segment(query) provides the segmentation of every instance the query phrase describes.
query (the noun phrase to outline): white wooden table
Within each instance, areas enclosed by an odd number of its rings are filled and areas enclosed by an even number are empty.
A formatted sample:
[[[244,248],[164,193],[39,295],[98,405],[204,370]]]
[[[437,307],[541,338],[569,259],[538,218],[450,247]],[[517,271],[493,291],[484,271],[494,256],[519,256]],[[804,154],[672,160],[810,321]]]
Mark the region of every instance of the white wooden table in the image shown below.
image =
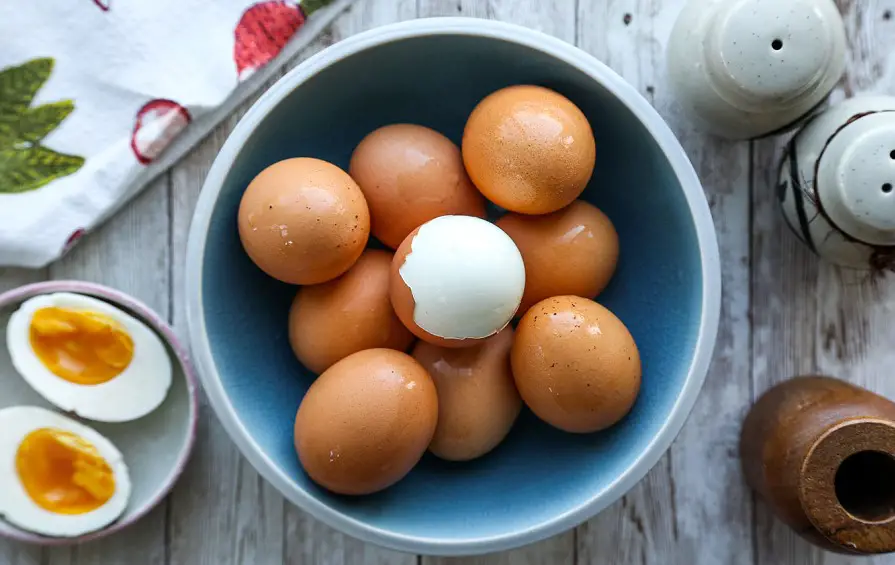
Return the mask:
[[[646,478],[614,506],[575,530],[521,550],[476,558],[438,559],[395,553],[343,536],[287,503],[244,461],[203,400],[198,444],[187,471],[171,495],[145,519],[119,535],[79,547],[42,549],[0,540],[0,565],[305,565],[578,564],[707,565],[895,564],[895,556],[868,559],[837,556],[814,549],[780,525],[743,485],[737,454],[739,426],[751,401],[772,384],[799,373],[820,372],[841,376],[895,399],[895,277],[871,279],[821,264],[791,235],[779,215],[773,186],[780,139],[748,143],[726,143],[698,134],[678,113],[665,81],[664,45],[683,0],[360,0],[290,66],[338,40],[374,26],[417,17],[458,15],[507,20],[544,31],[585,49],[623,75],[650,100],[675,129],[701,177],[711,204],[721,246],[724,294],[720,333],[712,369],[691,418],[671,449]],[[193,208],[208,168],[244,106],[195,150],[98,231],[88,237],[68,256],[44,271],[0,270],[0,290],[42,279],[74,278],[100,282],[129,292],[167,316],[181,334],[185,333],[183,282],[186,238]],[[868,89],[895,93],[895,56],[888,62],[885,55],[895,50],[895,0],[838,0],[849,31],[849,69],[837,97]]]

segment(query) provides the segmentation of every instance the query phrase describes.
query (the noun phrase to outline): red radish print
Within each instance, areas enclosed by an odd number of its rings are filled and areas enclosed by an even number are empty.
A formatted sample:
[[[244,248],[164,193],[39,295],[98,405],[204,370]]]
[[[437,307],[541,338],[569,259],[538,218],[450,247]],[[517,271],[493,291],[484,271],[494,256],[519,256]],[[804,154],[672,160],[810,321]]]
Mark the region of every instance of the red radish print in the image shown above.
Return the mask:
[[[234,59],[239,80],[243,80],[276,56],[294,34],[305,23],[305,15],[298,4],[281,0],[258,2],[244,12],[235,29]]]
[[[156,99],[147,103],[138,111],[131,141],[131,147],[138,161],[145,165],[154,161],[171,142],[191,121],[191,116],[185,108],[174,101],[163,99]]]
[[[111,4],[111,0],[93,0],[96,5],[103,11],[109,11]]]
[[[87,230],[80,228],[74,232],[67,238],[63,249],[63,253],[68,252],[85,234]]]

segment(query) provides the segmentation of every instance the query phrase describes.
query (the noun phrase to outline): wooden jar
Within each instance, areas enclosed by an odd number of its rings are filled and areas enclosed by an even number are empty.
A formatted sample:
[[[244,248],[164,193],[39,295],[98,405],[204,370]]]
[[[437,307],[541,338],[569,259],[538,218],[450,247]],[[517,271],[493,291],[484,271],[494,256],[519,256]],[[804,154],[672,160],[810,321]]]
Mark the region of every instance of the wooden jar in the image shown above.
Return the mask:
[[[842,553],[875,554],[895,552],[895,403],[864,389],[830,377],[810,376],[792,379],[769,390],[757,401],[746,418],[741,436],[740,453],[746,480],[780,519],[809,541],[826,549]]]

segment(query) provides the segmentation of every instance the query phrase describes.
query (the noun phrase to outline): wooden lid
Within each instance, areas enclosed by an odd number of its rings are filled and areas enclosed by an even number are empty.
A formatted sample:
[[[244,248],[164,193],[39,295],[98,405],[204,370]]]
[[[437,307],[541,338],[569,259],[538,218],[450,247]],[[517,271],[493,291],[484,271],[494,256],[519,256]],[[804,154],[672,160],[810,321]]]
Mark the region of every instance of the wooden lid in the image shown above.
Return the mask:
[[[832,543],[844,550],[864,554],[875,554],[895,552],[895,424],[882,420],[862,418],[843,422],[832,427],[817,439],[803,461],[799,490],[800,500],[806,515],[817,530]]]

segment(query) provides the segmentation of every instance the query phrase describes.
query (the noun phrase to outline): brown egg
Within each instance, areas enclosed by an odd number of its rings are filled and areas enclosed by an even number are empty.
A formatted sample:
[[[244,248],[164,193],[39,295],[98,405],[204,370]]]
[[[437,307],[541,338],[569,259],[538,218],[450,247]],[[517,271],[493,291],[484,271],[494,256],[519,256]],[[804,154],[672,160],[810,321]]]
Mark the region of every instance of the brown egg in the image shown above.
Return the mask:
[[[532,216],[510,213],[505,215],[496,222],[513,240],[521,252],[525,266],[525,290],[517,315],[521,317],[534,304],[546,298],[561,295],[573,295],[593,299],[607,286],[615,271],[619,254],[618,236],[610,219],[599,209],[582,200],[576,200],[567,207],[547,215]]]
[[[289,316],[289,340],[297,357],[308,370],[320,374],[336,362],[351,354],[365,349],[384,348],[406,351],[415,339],[396,316],[389,298],[389,279],[392,254],[387,251],[368,249],[345,274],[325,283],[301,287],[292,304]]]
[[[591,178],[595,164],[595,139],[588,120],[578,107],[559,93],[543,87],[522,85],[504,88],[489,95],[476,106],[467,121],[462,142],[462,153],[467,172],[475,185],[489,200],[510,211],[527,214],[546,214],[564,207],[580,196]]]
[[[361,255],[369,236],[369,212],[362,193],[350,176],[335,165],[314,158],[293,158],[278,162],[266,168],[253,179],[242,196],[238,214],[238,228],[243,247],[253,262],[270,276],[287,283],[304,285],[321,283],[332,279],[347,271]]]
[[[367,135],[355,149],[350,162],[349,173],[362,189],[370,209],[372,234],[388,247],[396,249],[410,232],[429,220],[445,215],[466,215],[485,218],[485,200],[472,184],[466,172],[459,148],[445,136],[429,128],[412,124],[395,124],[382,127]]]
[[[522,402],[516,389],[510,367],[509,355],[513,340],[513,329],[509,327],[474,347],[459,349],[442,348],[422,341],[417,342],[412,355],[429,373],[434,380],[438,396],[438,422],[434,437],[429,447],[432,453],[443,459],[461,461],[474,459],[491,451],[507,436],[521,410]]]
[[[639,393],[641,378],[641,364],[638,349],[626,326],[607,308],[591,300],[573,296],[559,296],[546,299],[532,306],[519,322],[511,354],[511,365],[517,388],[524,402],[538,417],[557,428],[570,432],[583,433],[602,430],[615,424],[630,411]]]
[[[294,430],[296,451],[301,464],[311,479],[321,486],[335,493],[350,495],[370,494],[387,488],[405,477],[424,454],[433,436],[438,418],[438,401],[434,383],[423,367],[408,354],[388,349],[368,349],[351,355],[339,361],[317,378],[306,393],[297,412]]]

